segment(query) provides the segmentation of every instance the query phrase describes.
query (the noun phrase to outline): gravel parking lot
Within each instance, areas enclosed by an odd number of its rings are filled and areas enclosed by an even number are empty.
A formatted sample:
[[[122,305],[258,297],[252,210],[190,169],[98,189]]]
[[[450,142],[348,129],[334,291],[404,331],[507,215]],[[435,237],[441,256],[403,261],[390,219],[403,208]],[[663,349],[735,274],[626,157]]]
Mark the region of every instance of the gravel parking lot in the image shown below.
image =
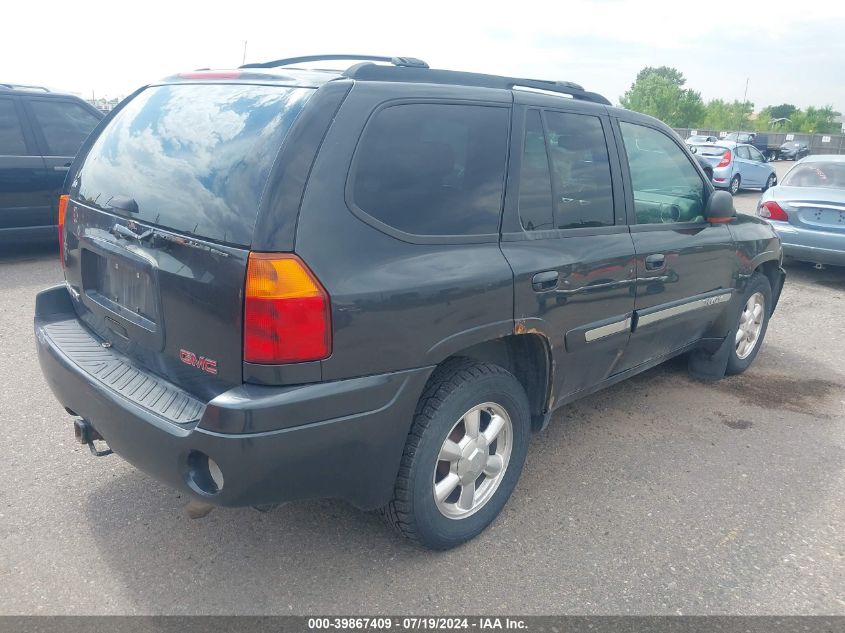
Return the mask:
[[[203,520],[189,520],[181,509],[186,500],[114,456],[97,460],[73,441],[71,421],[49,392],[35,358],[31,323],[35,292],[62,279],[53,248],[18,248],[0,255],[0,415],[5,431],[0,437],[0,614],[388,613],[393,614],[523,613],[704,614],[845,614],[845,336],[845,271],[794,265],[756,365],[743,376],[711,384],[691,381],[682,362],[671,362],[561,410],[547,430],[533,437],[525,471],[512,499],[493,527],[466,546],[441,554],[416,549],[381,525],[378,519],[335,501],[302,502],[263,513],[250,509],[218,509]],[[740,211],[753,212],[759,192],[737,195]]]

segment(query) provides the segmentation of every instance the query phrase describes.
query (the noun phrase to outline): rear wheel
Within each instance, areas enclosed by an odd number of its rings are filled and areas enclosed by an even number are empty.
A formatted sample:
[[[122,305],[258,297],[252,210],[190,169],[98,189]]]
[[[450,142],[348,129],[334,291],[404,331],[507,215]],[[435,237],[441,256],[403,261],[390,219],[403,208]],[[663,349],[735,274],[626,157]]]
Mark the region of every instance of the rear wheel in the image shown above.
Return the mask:
[[[764,192],[777,184],[777,175],[773,173],[769,175],[769,176],[762,190]]]
[[[737,174],[730,180],[730,191],[732,195],[736,195],[740,190],[741,179],[739,174]]]
[[[506,503],[520,475],[527,450],[530,428],[530,416],[527,398],[521,385],[511,373],[496,365],[457,358],[438,368],[421,398],[405,448],[392,500],[382,511],[388,522],[405,536],[426,547],[439,550],[451,548],[479,534],[494,520]]]
[[[772,297],[771,285],[767,277],[761,273],[757,272],[751,278],[743,296],[743,303],[734,329],[732,333],[734,345],[729,357],[726,373],[730,375],[735,375],[744,372],[753,362],[760,348],[767,329],[769,317],[771,313]]]

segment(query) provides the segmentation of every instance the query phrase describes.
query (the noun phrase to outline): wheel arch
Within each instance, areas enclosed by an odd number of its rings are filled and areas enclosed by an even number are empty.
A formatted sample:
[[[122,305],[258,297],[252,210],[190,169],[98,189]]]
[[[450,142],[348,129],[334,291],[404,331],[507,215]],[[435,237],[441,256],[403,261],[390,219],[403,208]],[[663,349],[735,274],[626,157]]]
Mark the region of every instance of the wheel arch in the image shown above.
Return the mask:
[[[531,426],[534,431],[542,430],[547,422],[550,409],[552,377],[553,369],[550,345],[546,337],[539,333],[530,332],[503,336],[470,345],[453,353],[443,363],[454,358],[469,358],[476,361],[493,363],[502,367],[515,376],[525,390],[529,403],[531,414]]]

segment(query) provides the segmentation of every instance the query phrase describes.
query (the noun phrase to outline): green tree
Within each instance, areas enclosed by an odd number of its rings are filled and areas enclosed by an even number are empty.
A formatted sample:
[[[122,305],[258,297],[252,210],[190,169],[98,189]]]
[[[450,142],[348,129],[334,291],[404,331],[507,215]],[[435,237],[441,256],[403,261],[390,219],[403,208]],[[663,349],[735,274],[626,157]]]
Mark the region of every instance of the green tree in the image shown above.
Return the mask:
[[[769,106],[763,109],[762,113],[767,113],[770,119],[776,119],[791,118],[792,116],[798,109],[797,107],[791,104],[784,103],[776,106]]]
[[[700,127],[715,130],[743,130],[751,127],[750,116],[753,111],[753,102],[742,102],[738,101],[728,102],[721,99],[713,99],[707,103],[704,109],[704,115]]]
[[[820,108],[809,106],[805,111],[797,110],[791,118],[792,122],[790,126],[791,131],[811,133],[838,133],[841,129],[841,124],[833,120],[841,114],[833,110],[832,106],[826,106]]]
[[[620,99],[621,105],[626,108],[653,116],[674,127],[690,127],[696,125],[704,113],[704,108],[700,93],[682,87],[686,81],[681,72],[673,68],[663,66],[658,68],[648,67],[641,70],[632,86]]]

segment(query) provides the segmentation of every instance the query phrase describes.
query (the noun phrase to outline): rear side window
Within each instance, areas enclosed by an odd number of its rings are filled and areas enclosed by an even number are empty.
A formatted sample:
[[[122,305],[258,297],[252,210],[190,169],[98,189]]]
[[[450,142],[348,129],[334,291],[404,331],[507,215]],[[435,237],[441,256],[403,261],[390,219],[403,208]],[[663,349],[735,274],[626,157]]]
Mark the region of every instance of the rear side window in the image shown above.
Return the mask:
[[[549,151],[551,160],[553,188],[555,192],[555,222],[558,229],[605,226],[614,224],[614,212],[609,157],[601,121],[594,116],[546,111],[546,117]]]
[[[19,156],[28,155],[22,128],[17,114],[14,102],[9,99],[2,99],[0,102],[0,155],[13,156]]]
[[[477,235],[497,233],[501,208],[507,149],[509,109],[503,107],[430,103],[393,105],[378,111],[368,125],[358,148],[352,180],[352,203],[360,210],[387,226],[405,233],[423,236]]]
[[[262,193],[271,167],[286,134],[314,89],[277,86],[233,84],[176,84],[148,88],[138,95],[119,112],[94,143],[78,175],[78,195],[84,202],[147,222],[212,240],[241,245],[250,245]],[[107,202],[115,196],[130,197],[138,204],[138,214],[110,209]]]
[[[519,187],[519,212],[523,228],[527,230],[548,230],[554,228],[552,191],[547,149],[539,110],[530,110],[526,116],[526,123]]]
[[[37,123],[41,129],[46,141],[48,154],[52,156],[74,156],[82,144],[100,120],[96,115],[77,103],[59,100],[30,100],[30,104]]]
[[[737,157],[744,159],[750,159],[751,157],[749,150],[747,146],[738,146],[736,149]]]

